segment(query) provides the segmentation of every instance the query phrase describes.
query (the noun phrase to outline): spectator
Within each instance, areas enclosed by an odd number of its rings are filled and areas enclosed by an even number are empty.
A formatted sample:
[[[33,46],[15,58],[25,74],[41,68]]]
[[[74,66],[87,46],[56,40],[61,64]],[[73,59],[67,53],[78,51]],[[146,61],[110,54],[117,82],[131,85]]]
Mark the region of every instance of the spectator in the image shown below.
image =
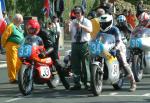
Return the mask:
[[[72,20],[76,18],[74,11],[74,9],[72,9],[70,13],[70,19]]]
[[[52,19],[53,31],[54,29],[56,40],[56,50],[58,54],[59,45],[59,41],[61,30],[58,17],[54,16],[53,15]]]
[[[148,10],[146,9],[145,9],[143,4],[143,0],[140,0],[137,5],[137,12],[136,17],[138,18],[140,14],[141,14],[146,11]]]
[[[133,30],[136,26],[136,20],[137,20],[135,15],[132,13],[131,8],[129,11],[125,10],[124,13],[124,14],[126,17],[127,23],[128,23],[132,26]]]
[[[10,21],[7,15],[6,11],[4,11],[2,12],[3,16],[3,17],[7,25],[10,24]]]
[[[91,11],[88,15],[87,18],[91,20],[92,19],[96,17],[96,12],[95,11]]]
[[[18,55],[17,51],[18,52],[19,45],[23,42],[24,38],[23,32],[20,26],[20,25],[23,21],[23,16],[20,14],[16,14],[13,19],[13,22],[10,24],[8,26],[5,30],[3,34],[2,35],[1,42],[2,46],[6,49],[6,56],[7,64],[8,72],[9,82],[12,83],[17,83],[17,79],[16,77],[19,69],[21,65],[21,63],[20,58],[19,60],[17,53]]]
[[[63,22],[62,13],[63,15],[64,7],[64,0],[54,0],[54,5],[55,9],[54,7],[55,11],[55,12],[57,16],[60,20],[61,24]]]
[[[74,82],[75,84],[72,88],[71,86],[71,90],[77,90],[81,89],[81,82],[82,81],[87,89],[90,87],[90,63],[89,56],[86,55],[88,51],[88,42],[91,38],[90,37],[90,32],[92,32],[92,26],[91,21],[84,17],[84,11],[81,6],[75,6],[74,8],[76,17],[77,18],[72,21],[71,22],[70,27],[70,31],[72,38],[72,46],[71,51],[72,49],[71,58],[72,68],[74,75]],[[84,75],[83,79],[80,78]]]
[[[97,17],[99,17],[105,14],[105,10],[101,8],[98,8],[96,12]]]
[[[106,14],[112,14],[113,10],[113,4],[111,3],[107,0],[103,0],[100,5],[101,6],[99,7],[104,9]]]
[[[100,8],[98,8],[96,12],[97,16],[98,17],[94,17],[96,18],[91,19],[93,31],[89,34],[91,34],[91,38],[94,39],[95,39],[96,36],[100,29],[100,25],[99,20],[98,18],[102,15],[106,13],[105,12],[104,9]]]

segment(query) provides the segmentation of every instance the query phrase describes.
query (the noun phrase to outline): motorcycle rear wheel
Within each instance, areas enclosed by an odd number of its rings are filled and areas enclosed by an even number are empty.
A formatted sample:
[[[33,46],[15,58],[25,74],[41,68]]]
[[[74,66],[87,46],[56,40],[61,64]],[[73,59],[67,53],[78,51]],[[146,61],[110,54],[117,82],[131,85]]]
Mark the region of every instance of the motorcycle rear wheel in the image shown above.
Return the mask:
[[[19,89],[23,95],[27,95],[31,94],[31,93],[33,89],[33,79],[31,76],[32,79],[30,79],[31,73],[32,69],[31,71],[31,66],[27,65],[25,65],[23,64],[20,69],[18,75],[18,83]]]
[[[96,96],[100,95],[102,91],[103,81],[103,74],[101,70],[98,65],[92,65],[91,68],[91,87],[93,88],[91,88],[94,95],[95,96]]]

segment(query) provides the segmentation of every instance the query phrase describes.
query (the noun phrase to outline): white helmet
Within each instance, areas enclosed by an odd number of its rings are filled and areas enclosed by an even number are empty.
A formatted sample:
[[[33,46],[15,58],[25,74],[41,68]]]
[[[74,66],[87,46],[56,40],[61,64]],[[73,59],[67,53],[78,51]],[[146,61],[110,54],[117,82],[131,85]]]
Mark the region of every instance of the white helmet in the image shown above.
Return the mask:
[[[113,25],[113,16],[108,14],[103,14],[105,15],[100,16],[99,20],[100,18],[100,30],[104,32],[108,31]]]
[[[150,19],[150,16],[147,14],[149,13],[143,12],[138,18],[139,21],[142,26],[146,26]]]

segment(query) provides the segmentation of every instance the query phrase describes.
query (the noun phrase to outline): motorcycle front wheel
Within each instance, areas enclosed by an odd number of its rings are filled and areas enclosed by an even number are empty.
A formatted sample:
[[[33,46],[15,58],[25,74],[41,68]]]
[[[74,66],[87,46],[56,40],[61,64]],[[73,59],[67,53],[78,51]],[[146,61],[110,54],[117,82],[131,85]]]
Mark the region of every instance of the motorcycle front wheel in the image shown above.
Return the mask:
[[[102,91],[103,79],[103,74],[99,66],[94,64],[94,65],[91,66],[91,88],[94,95],[95,96],[96,96],[100,95]]]
[[[132,65],[132,69],[134,77],[136,82],[140,82],[142,79],[143,75],[142,62],[142,61],[139,55],[134,55],[133,58],[132,62],[133,60]]]
[[[23,95],[27,95],[31,94],[31,93],[33,89],[33,78],[30,76],[32,76],[32,72],[31,74],[32,70],[30,65],[27,65],[23,64],[20,69],[18,75],[18,83],[19,89]]]
[[[55,67],[53,65],[53,68],[51,69],[53,69],[51,78],[50,79],[47,83],[48,87],[51,88],[55,88],[59,85],[60,81],[60,79]]]

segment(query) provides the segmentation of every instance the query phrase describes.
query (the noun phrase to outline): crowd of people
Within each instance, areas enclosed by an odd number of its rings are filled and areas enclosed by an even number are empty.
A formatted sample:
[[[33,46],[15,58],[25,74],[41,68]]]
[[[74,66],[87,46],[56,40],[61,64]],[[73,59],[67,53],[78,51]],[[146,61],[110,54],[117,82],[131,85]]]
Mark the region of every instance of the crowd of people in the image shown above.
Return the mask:
[[[137,13],[138,14],[134,15],[131,10],[124,9],[122,13],[114,17],[113,10],[113,4],[109,3],[108,0],[104,0],[101,4],[96,10],[91,12],[86,18],[85,14],[85,10],[80,6],[75,6],[72,10],[70,15],[70,19],[68,22],[68,27],[69,25],[68,31],[70,32],[71,38],[71,65],[74,75],[74,85],[72,88],[65,80],[67,87],[64,88],[75,90],[80,90],[83,82],[85,89],[90,89],[90,82],[91,78],[90,73],[90,58],[87,54],[88,50],[88,42],[92,39],[98,38],[101,33],[108,33],[114,35],[116,39],[116,44],[115,49],[119,50],[120,52],[123,63],[126,70],[131,84],[130,91],[136,91],[136,83],[131,69],[126,59],[126,47],[124,43],[121,38],[121,32],[123,32],[128,40],[133,30],[140,26],[144,26],[145,27],[150,28],[150,17],[146,11],[143,7],[143,1],[141,0],[137,6]],[[8,72],[9,82],[12,83],[17,83],[17,74],[19,69],[21,65],[21,62],[17,54],[18,49],[22,42],[25,38],[24,33],[20,26],[23,22],[23,16],[20,14],[16,14],[13,19],[12,23],[8,23],[7,27],[3,33],[1,37],[1,43],[2,47],[6,49],[6,56]],[[40,25],[38,21],[36,20],[29,21],[31,27],[25,26],[28,35],[37,35],[42,38],[46,51],[41,53],[39,56],[41,58],[45,57],[46,55],[51,57],[55,61],[55,65],[61,80],[64,80],[64,76],[63,69],[64,68],[61,64],[58,58],[58,51],[59,39],[61,32],[59,23],[59,19],[57,16],[53,16],[50,22],[48,22],[44,28]],[[82,78],[82,72],[85,75]]]

